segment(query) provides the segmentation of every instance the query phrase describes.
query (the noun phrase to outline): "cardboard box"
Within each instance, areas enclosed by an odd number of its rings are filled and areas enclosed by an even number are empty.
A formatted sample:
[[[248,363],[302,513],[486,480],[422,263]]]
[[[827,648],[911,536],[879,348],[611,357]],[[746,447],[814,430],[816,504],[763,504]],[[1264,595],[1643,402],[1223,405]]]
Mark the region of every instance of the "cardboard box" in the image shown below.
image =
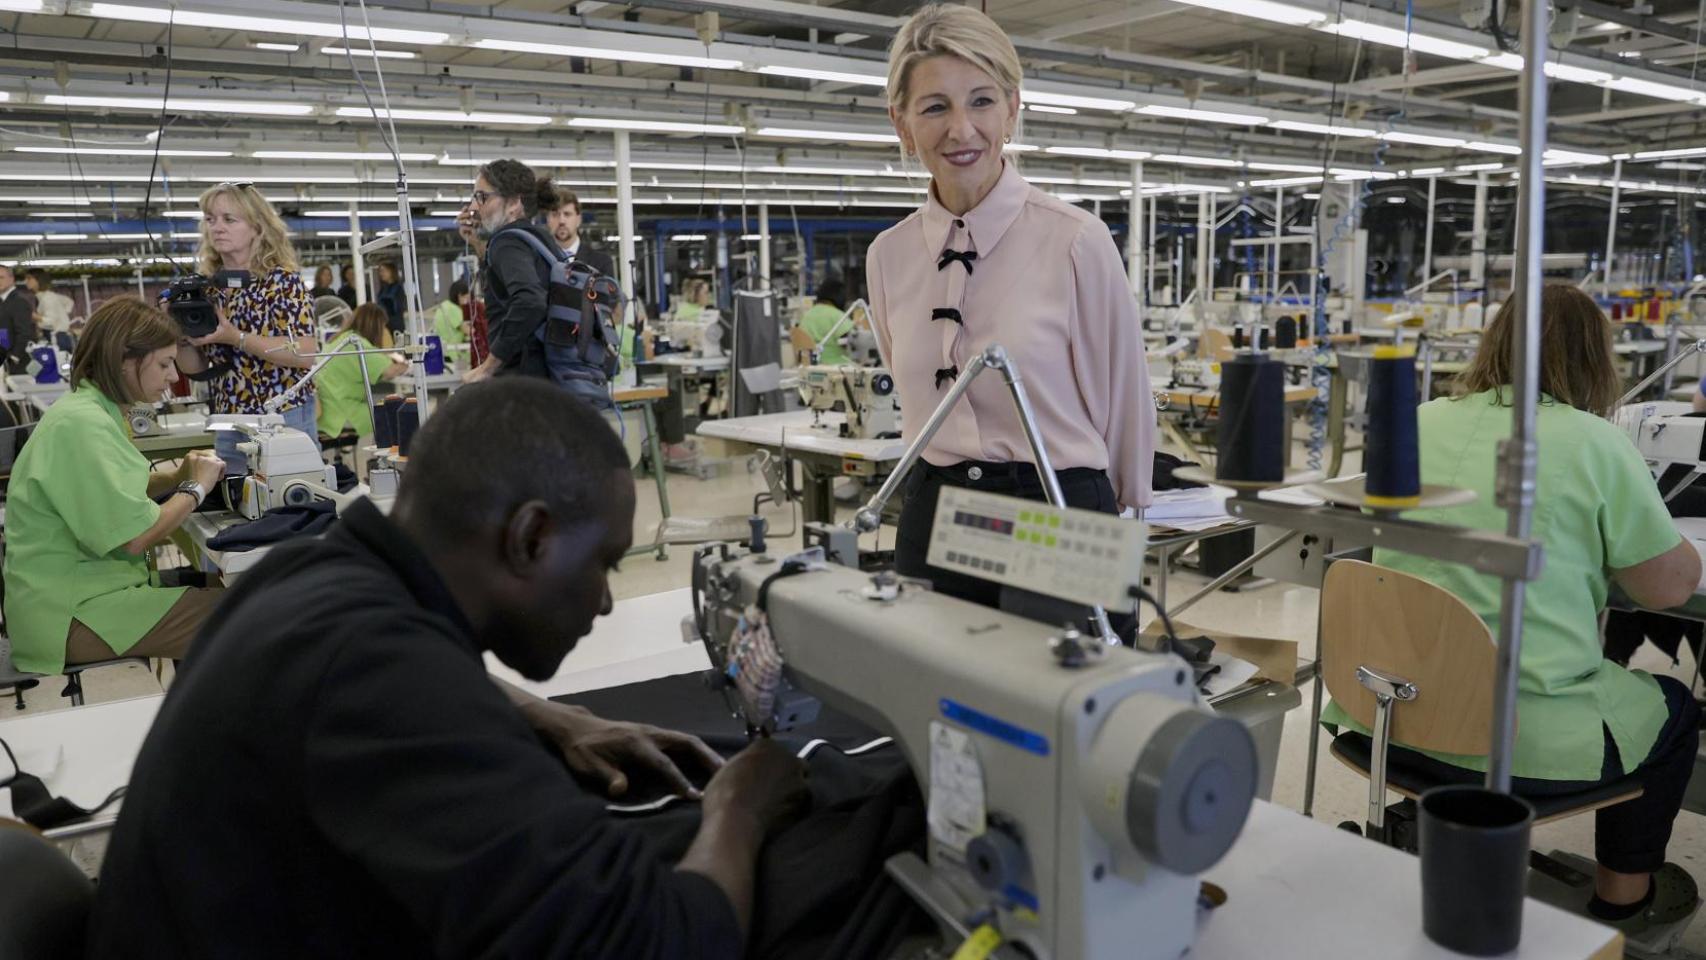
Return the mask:
[[[1175,631],[1179,637],[1205,636],[1214,641],[1214,651],[1251,662],[1257,666],[1256,676],[1289,686],[1294,686],[1298,662],[1296,641],[1235,634],[1203,629],[1182,620],[1174,620]],[[1151,650],[1165,631],[1158,618],[1146,628],[1142,635],[1142,646]]]

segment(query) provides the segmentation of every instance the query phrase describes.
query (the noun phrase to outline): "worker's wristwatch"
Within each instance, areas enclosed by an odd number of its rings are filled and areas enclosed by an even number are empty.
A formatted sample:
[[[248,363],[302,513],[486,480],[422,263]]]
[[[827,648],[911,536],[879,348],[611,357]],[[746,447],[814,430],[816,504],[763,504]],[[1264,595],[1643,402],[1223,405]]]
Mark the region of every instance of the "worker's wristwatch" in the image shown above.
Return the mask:
[[[207,493],[206,489],[198,481],[187,480],[178,484],[175,490],[176,493],[186,493],[194,498],[196,507],[199,508],[205,500]]]

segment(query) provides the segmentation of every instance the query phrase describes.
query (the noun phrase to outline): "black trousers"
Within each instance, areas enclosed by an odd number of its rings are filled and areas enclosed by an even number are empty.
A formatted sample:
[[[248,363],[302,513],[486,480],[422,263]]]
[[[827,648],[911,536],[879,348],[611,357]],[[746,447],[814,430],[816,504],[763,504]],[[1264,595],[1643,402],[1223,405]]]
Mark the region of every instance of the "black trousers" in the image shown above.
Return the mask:
[[[1639,798],[1596,811],[1595,858],[1599,864],[1618,873],[1652,873],[1665,863],[1665,852],[1692,773],[1698,748],[1701,711],[1686,684],[1665,675],[1656,678],[1669,708],[1669,716],[1647,756],[1632,774],[1645,790]],[[1621,759],[1609,729],[1605,731],[1604,762],[1599,781],[1561,781],[1513,777],[1512,790],[1516,795],[1537,797],[1575,792],[1624,777]],[[1481,783],[1483,774],[1409,752],[1407,762],[1448,782]]]
[[[904,484],[903,501],[895,550],[895,563],[898,574],[930,580],[937,592],[994,608],[1001,608],[1003,585],[930,565],[926,561],[941,486],[949,485],[1047,502],[1040,474],[1033,464],[964,461],[948,467],[937,467],[921,459]],[[1116,497],[1106,471],[1084,468],[1071,468],[1055,472],[1068,506],[1113,514],[1119,512]]]

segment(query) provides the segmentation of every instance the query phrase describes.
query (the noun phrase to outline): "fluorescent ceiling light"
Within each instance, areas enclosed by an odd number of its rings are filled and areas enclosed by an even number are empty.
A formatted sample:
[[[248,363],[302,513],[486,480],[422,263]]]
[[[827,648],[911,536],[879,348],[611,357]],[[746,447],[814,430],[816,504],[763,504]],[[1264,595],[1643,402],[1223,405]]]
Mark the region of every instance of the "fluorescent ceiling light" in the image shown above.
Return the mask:
[[[85,233],[58,233],[45,235],[44,239],[48,241],[58,241],[81,240],[88,239],[90,235]]]
[[[417,55],[414,51],[392,50],[378,50],[366,48],[348,48],[336,46],[321,47],[320,53],[333,56],[376,57],[383,59],[415,59]]]
[[[251,44],[254,48],[263,50],[283,52],[296,52],[300,49],[301,44],[291,43],[258,41]]]
[[[0,195],[0,202],[6,202],[36,204],[60,204],[76,206],[90,206],[93,202],[87,197],[8,195]],[[200,216],[199,212],[195,215]]]
[[[709,238],[704,234],[677,234],[670,237],[671,242],[690,242],[703,241]]]
[[[89,154],[113,156],[155,156],[156,152],[154,148],[129,148],[94,146],[21,146],[12,148],[13,152],[47,154]],[[164,157],[232,157],[234,152],[222,150],[204,150],[160,148],[157,155]],[[147,181],[145,175],[142,180]]]
[[[1072,146],[1050,146],[1044,149],[1048,154],[1104,159],[1146,160],[1153,155],[1149,152],[1092,147]]]
[[[1178,155],[1155,155],[1152,159],[1159,163],[1228,168],[1240,166],[1239,161],[1227,158],[1205,157]]]
[[[1256,171],[1275,172],[1311,173],[1321,170],[1321,164],[1300,164],[1256,161],[1251,161],[1244,164],[1247,169]]]
[[[349,217],[350,211],[346,208],[319,208],[317,209],[305,209],[300,214],[305,217]],[[355,215],[359,217],[372,218],[397,218],[398,212],[395,207],[389,209],[371,210],[358,210]]]
[[[1655,169],[1662,169],[1686,171],[1706,171],[1706,164],[1671,161],[1659,163],[1655,165]]]
[[[114,3],[96,2],[88,5],[88,16],[99,18],[198,27],[343,39],[346,32],[335,20],[319,21],[293,20],[245,15],[222,14],[180,9],[175,11],[166,8]],[[423,45],[444,44],[450,38],[448,33],[388,28],[365,29],[351,24],[347,30],[348,39]]]
[[[1406,202],[1406,198],[1402,196],[1388,196],[1385,201],[1389,204],[1402,204]]]
[[[1120,112],[1130,110],[1138,105],[1135,101],[1121,98],[1096,97],[1026,89],[1021,88],[1020,97],[1022,103],[1061,107],[1106,110]]]
[[[735,136],[744,133],[744,127],[730,125],[664,121],[636,120],[590,117],[577,117],[569,120],[567,125],[573,128],[662,133],[688,133]]]
[[[1515,71],[1522,71],[1524,63],[1522,56],[1512,53],[1500,53],[1493,56],[1484,58],[1476,62],[1486,66]]]
[[[1614,76],[1608,72],[1565,64],[1554,61],[1546,61],[1543,66],[1546,76],[1559,80],[1591,84],[1602,84],[1612,80]]]
[[[334,151],[261,150],[252,152],[253,157],[259,159],[368,161],[386,161],[394,159],[389,151]],[[401,160],[412,162],[430,161],[436,158],[436,153],[401,153]]]
[[[1600,164],[1609,162],[1610,158],[1604,155],[1593,154],[1559,148],[1553,148],[1543,151],[1543,162],[1550,164],[1568,163],[1573,164]]]
[[[1517,156],[1522,154],[1521,147],[1509,145],[1478,141],[1472,141],[1465,144],[1467,149],[1504,155]]]
[[[1183,3],[1205,9],[1265,20],[1272,22],[1296,26],[1309,26],[1320,22],[1327,17],[1323,13],[1269,0],[1178,0]]]
[[[1282,120],[1271,122],[1270,126],[1284,130],[1319,134],[1330,136],[1359,137],[1374,137],[1377,131],[1371,128]]]
[[[893,175],[887,171],[854,167],[830,167],[783,165],[767,165],[756,168],[757,172],[782,175],[801,174],[848,177],[872,177]]]
[[[544,125],[551,122],[551,117],[544,115],[520,114],[483,111],[468,112],[452,110],[381,108],[370,109],[365,107],[341,107],[336,110],[336,116],[371,119],[376,115],[394,120],[478,124]]]
[[[634,169],[643,169],[737,173],[744,169],[739,165],[689,162],[641,161],[636,161],[630,164]],[[764,172],[794,172],[795,168],[776,167],[758,168]],[[802,172],[818,172],[812,169]],[[614,160],[608,165],[614,167]]]
[[[713,69],[737,69],[744,65],[740,61],[706,57],[677,55],[643,51],[494,39],[482,39],[474,44],[475,48],[570,57],[626,61],[652,64]]]
[[[1004,144],[1003,151],[1017,153],[1032,152],[1040,150],[1040,146],[1033,144],[1014,142]]]
[[[1500,163],[1495,162],[1491,163],[1484,163],[1460,165],[1456,169],[1457,172],[1470,172],[1493,171],[1501,170],[1504,165]]]
[[[1248,185],[1252,187],[1280,187],[1317,184],[1323,182],[1323,176],[1303,176],[1298,177],[1256,180],[1249,181]]]
[[[1025,104],[1025,109],[1029,111],[1048,114],[1067,115],[1078,115],[1078,110],[1071,107],[1066,107],[1043,104]]]
[[[891,133],[855,132],[836,130],[823,130],[796,128],[762,127],[755,132],[755,136],[794,139],[893,144],[899,142],[898,137]],[[731,128],[738,132],[740,128]]]
[[[1706,156],[1706,147],[1691,147],[1638,152],[1633,155],[1633,159],[1638,161],[1702,156]]]
[[[1679,86],[1648,81],[1630,77],[1615,77],[1604,85],[1618,91],[1673,101],[1706,104],[1706,95],[1701,91]]]
[[[0,0],[0,11],[27,13],[34,13],[43,12],[45,6],[43,0]]]
[[[44,234],[0,234],[0,240],[24,242],[29,241],[39,241],[44,239]]]
[[[1265,115],[1229,112],[1154,104],[1141,107],[1136,112],[1141,114],[1207,122],[1232,124],[1245,126],[1266,123],[1269,119]]]
[[[1327,25],[1317,28],[1325,32],[1387,46],[1409,49],[1414,51],[1456,60],[1476,60],[1492,56],[1493,51],[1484,47],[1447,40],[1383,25],[1351,20]]]
[[[1380,134],[1380,138],[1388,141],[1428,146],[1449,147],[1462,147],[1468,142],[1463,138],[1416,133],[1401,131],[1388,131]]]
[[[5,102],[9,100],[12,95],[8,92],[4,91],[0,91],[0,102]]]
[[[314,105],[273,102],[194,99],[173,99],[164,104],[168,111],[192,113],[226,113],[265,116],[303,116],[313,113]],[[41,97],[44,103],[56,105],[124,109],[138,109],[156,112],[163,108],[159,97],[137,96],[74,96],[51,94]]]
[[[784,66],[770,66],[759,66],[756,72],[762,74],[831,82],[870,85],[882,87],[886,85],[886,77],[880,75]]]
[[[1203,193],[1220,194],[1232,192],[1230,188],[1220,186],[1183,183],[1176,184],[1164,184],[1146,187],[1142,191],[1142,195],[1187,194],[1198,194]]]
[[[1397,179],[1398,174],[1388,171],[1379,171],[1345,168],[1331,168],[1327,172],[1341,180],[1388,180]]]
[[[1428,168],[1420,168],[1409,170],[1409,176],[1429,176],[1443,174],[1447,169],[1443,167],[1430,167]]]

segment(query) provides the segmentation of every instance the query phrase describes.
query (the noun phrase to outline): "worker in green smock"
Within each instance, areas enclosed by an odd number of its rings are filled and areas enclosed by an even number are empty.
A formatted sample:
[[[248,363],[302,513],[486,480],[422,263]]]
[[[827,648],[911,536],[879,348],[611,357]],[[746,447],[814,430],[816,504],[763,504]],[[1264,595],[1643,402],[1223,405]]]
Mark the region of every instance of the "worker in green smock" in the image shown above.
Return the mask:
[[[819,284],[815,297],[815,303],[800,317],[799,326],[819,344],[816,363],[827,365],[847,365],[855,362],[846,351],[840,340],[853,331],[856,320],[843,311],[844,287],[839,279],[829,278]]]
[[[317,429],[323,434],[335,438],[348,427],[364,438],[373,432],[372,411],[368,404],[369,389],[373,384],[394,379],[407,370],[408,364],[400,357],[351,352],[382,349],[390,344],[386,313],[382,307],[371,303],[357,308],[338,333],[322,351],[333,355],[317,377],[318,399]]]
[[[1644,608],[1663,609],[1686,602],[1700,581],[1701,559],[1675,527],[1644,460],[1623,431],[1605,419],[1621,392],[1608,322],[1593,300],[1572,284],[1553,284],[1543,292],[1537,482],[1532,536],[1544,545],[1544,569],[1526,588],[1512,789],[1518,796],[1569,793],[1632,774],[1644,789],[1642,797],[1597,811],[1595,838],[1597,869],[1591,914],[1630,933],[1686,917],[1697,905],[1696,883],[1679,866],[1665,862],[1665,850],[1696,759],[1700,712],[1685,682],[1627,669],[1603,657],[1598,621],[1612,583]],[[1511,433],[1510,362],[1518,299],[1512,297],[1484,332],[1474,363],[1460,378],[1460,396],[1433,400],[1418,409],[1422,482],[1467,488],[1479,495],[1470,505],[1409,512],[1409,518],[1503,532],[1507,514],[1494,494],[1498,444]],[[1468,567],[1384,549],[1375,551],[1375,562],[1444,586],[1497,630],[1502,581]],[[1406,757],[1440,779],[1479,783],[1488,758],[1404,751]],[[1333,703],[1323,715],[1323,723],[1366,732]]]
[[[15,667],[28,672],[57,673],[68,663],[86,663],[126,655],[180,659],[223,591],[217,588],[165,588],[151,585],[145,553],[168,538],[221,480],[224,464],[210,449],[190,452],[178,469],[154,471],[130,440],[123,407],[156,399],[178,378],[175,361],[182,332],[163,311],[130,296],[108,300],[90,319],[74,351],[69,391],[48,409],[19,454],[11,476],[5,519],[4,612]]]
[[[678,298],[673,311],[673,320],[686,322],[699,320],[711,301],[711,291],[709,282],[701,278],[693,278],[685,283],[682,294]]]
[[[431,314],[433,333],[440,338],[441,344],[446,347],[463,344],[468,341],[467,327],[468,322],[464,311],[470,296],[468,284],[463,280],[456,280],[451,285],[448,298],[439,304]]]

